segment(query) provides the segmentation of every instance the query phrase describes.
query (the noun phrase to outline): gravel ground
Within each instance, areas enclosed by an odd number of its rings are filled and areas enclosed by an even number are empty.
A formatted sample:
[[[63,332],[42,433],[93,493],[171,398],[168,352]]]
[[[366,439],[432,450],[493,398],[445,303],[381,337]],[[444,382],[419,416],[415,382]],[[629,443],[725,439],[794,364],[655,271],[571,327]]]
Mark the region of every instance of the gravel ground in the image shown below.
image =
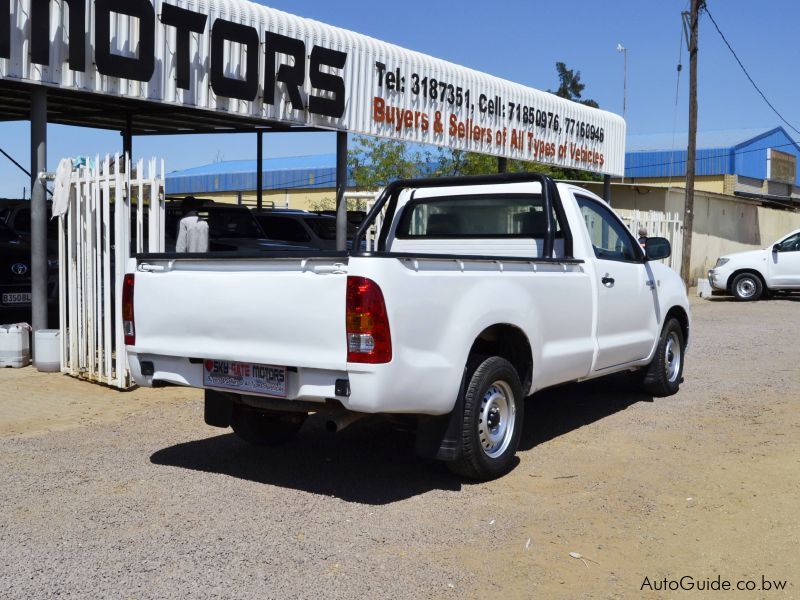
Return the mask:
[[[796,553],[800,537],[800,415],[800,371],[796,350],[800,332],[800,302],[793,299],[744,304],[715,299],[694,303],[694,338],[681,393],[655,402],[615,381],[598,381],[546,391],[529,400],[519,466],[495,483],[471,484],[454,479],[443,466],[414,457],[412,436],[385,423],[362,421],[333,437],[312,416],[295,442],[277,449],[252,449],[227,432],[204,426],[197,391],[140,390],[129,395],[51,375],[32,392],[0,370],[0,546],[0,598],[348,598],[419,598],[476,597],[614,598],[669,597],[669,593],[642,590],[643,577],[745,580],[767,578],[789,581],[784,592],[737,594],[742,597],[799,597],[800,575]],[[54,398],[73,393],[77,385],[85,395],[71,415],[59,416],[57,431],[48,426]],[[8,409],[22,401],[43,408],[39,421]],[[587,562],[568,556],[578,551]]]

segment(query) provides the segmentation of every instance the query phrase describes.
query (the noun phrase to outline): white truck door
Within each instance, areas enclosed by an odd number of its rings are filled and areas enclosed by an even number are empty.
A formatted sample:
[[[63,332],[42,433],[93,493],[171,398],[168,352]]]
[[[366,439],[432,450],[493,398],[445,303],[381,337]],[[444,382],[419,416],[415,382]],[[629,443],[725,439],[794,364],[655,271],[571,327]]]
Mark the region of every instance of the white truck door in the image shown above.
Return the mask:
[[[770,259],[770,283],[771,287],[782,288],[793,288],[800,289],[800,233],[797,233],[780,242],[780,251],[776,252],[773,249]]]
[[[575,194],[575,198],[581,211],[591,243],[594,249],[598,308],[597,336],[598,354],[594,369],[596,371],[643,359],[649,355],[658,332],[658,305],[655,288],[638,244],[618,217],[604,205],[588,197]]]

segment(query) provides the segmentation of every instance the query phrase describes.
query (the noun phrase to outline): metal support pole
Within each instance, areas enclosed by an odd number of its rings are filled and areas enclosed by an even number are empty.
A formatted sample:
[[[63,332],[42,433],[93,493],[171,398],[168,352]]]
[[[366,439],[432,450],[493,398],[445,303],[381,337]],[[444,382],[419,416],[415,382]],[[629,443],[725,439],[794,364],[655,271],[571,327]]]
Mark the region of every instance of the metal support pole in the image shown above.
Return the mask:
[[[347,163],[348,141],[346,132],[337,132],[336,158],[337,162],[336,187],[337,235],[337,251],[345,251],[347,247],[347,226],[348,222],[347,207],[345,196],[347,184]]]
[[[122,133],[123,139],[123,154],[128,156],[128,157],[133,164],[132,147],[133,142],[132,125],[132,117],[129,112],[126,116],[126,123],[125,128]]]
[[[48,296],[47,291],[48,275],[46,182],[39,178],[39,174],[47,170],[46,158],[47,134],[47,90],[43,88],[33,89],[31,96],[30,130],[31,138],[31,264],[32,286],[32,327],[34,332],[48,328]]]
[[[604,175],[603,182],[603,199],[607,202],[610,207],[611,205],[611,175]]]
[[[498,157],[498,173],[507,173],[508,163],[507,158],[505,157]]]
[[[259,211],[263,209],[263,130],[257,130],[257,167],[256,171],[257,179],[257,208]]]

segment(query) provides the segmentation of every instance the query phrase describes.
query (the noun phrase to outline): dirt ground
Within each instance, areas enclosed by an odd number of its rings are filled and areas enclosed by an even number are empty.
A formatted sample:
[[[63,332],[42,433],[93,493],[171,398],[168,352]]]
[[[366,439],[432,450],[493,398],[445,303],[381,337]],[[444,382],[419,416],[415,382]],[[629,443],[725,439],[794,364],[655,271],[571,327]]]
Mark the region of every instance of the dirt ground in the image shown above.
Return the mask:
[[[487,598],[670,598],[693,594],[661,588],[679,580],[697,587],[716,581],[756,588],[716,597],[800,598],[800,353],[800,298],[741,304],[722,299],[693,300],[694,334],[680,394],[656,400],[631,390],[618,380],[602,380],[545,391],[528,400],[519,465],[507,477],[477,485],[455,479],[440,465],[414,457],[412,436],[381,423],[361,422],[333,437],[311,418],[295,442],[278,449],[253,450],[227,432],[204,426],[199,391],[171,388],[120,393],[58,375],[43,375],[31,370],[0,370],[0,597],[263,598]],[[767,589],[764,582],[786,582],[785,590]]]

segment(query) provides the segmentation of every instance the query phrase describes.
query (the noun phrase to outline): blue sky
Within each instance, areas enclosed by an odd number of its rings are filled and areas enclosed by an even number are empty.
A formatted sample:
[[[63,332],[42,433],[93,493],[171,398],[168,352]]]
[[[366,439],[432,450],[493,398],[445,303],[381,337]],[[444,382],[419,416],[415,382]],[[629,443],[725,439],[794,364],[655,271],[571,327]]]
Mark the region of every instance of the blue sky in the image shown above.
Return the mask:
[[[680,12],[688,8],[688,0],[573,0],[569,2],[512,0],[492,3],[463,0],[447,3],[413,0],[398,2],[334,2],[330,0],[268,0],[262,4],[358,32],[536,88],[549,90],[558,86],[554,64],[559,61],[581,71],[586,96],[595,100],[605,109],[622,114],[623,58],[615,49],[619,42],[628,48],[628,133],[671,133],[677,115],[677,131],[686,131],[688,96],[688,57],[684,47],[679,103],[675,110],[676,70],[680,38]],[[800,129],[799,75],[800,55],[796,39],[800,16],[800,3],[796,0],[757,2],[750,0],[707,0],[711,12],[757,83],[789,122]],[[770,128],[781,124],[743,75],[706,16],[701,22],[699,64],[699,126],[700,130]],[[255,135],[217,135],[146,138],[134,139],[134,155],[166,157],[168,171],[224,160],[246,159],[255,157]],[[48,159],[52,168],[62,156],[115,152],[122,147],[119,133],[50,125]],[[333,134],[267,135],[266,156],[286,156],[334,152]],[[0,146],[27,167],[30,159],[28,123],[0,124]],[[20,197],[30,181],[4,158],[0,156],[0,197]],[[800,136],[786,128],[797,140]]]

